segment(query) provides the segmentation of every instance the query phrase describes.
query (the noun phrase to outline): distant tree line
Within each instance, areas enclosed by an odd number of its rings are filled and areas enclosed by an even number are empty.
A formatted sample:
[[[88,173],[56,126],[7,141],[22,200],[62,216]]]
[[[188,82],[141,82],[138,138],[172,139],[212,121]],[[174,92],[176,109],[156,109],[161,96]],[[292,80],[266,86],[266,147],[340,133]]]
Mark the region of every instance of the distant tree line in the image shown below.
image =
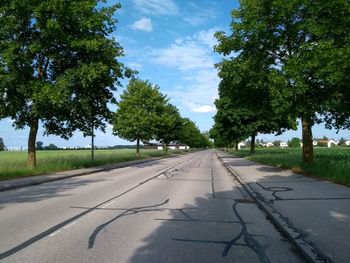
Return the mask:
[[[232,12],[231,34],[227,35],[223,32],[216,32],[218,43],[215,47],[215,51],[225,56],[217,66],[220,78],[219,97],[216,101],[217,112],[214,119],[215,123],[210,133],[217,146],[234,145],[250,136],[253,143],[257,133],[273,133],[280,134],[288,129],[295,129],[297,125],[296,120],[300,118],[302,127],[303,163],[313,162],[312,126],[316,123],[325,122],[327,128],[350,129],[350,19],[350,6],[348,1],[340,0],[329,1],[279,0],[264,1],[240,0],[240,7]],[[251,154],[254,154],[254,143],[251,144]]]

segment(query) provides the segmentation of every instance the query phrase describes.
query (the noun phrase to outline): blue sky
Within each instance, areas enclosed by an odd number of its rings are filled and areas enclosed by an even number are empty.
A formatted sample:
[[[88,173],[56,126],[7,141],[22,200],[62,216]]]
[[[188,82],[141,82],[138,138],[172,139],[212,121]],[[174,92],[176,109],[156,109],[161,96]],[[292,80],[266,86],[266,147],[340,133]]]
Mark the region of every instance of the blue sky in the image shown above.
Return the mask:
[[[178,107],[183,117],[188,117],[197,123],[198,127],[203,131],[211,128],[215,111],[213,103],[217,96],[218,79],[214,64],[220,61],[221,57],[213,52],[213,46],[216,42],[213,34],[217,31],[224,31],[229,32],[230,16],[231,10],[238,7],[238,1],[226,0],[215,1],[205,0],[120,0],[122,7],[115,15],[119,22],[116,30],[113,35],[124,49],[125,56],[120,60],[128,66],[139,71],[139,77],[150,81],[160,86],[161,92],[168,95],[170,102]],[[13,129],[11,119],[0,120],[0,137],[3,137],[6,146],[15,147],[26,147],[28,133],[28,129],[20,131]],[[40,128],[38,135],[38,140],[43,141],[45,146],[52,142],[59,146],[87,146],[91,138],[85,138],[78,131],[68,142],[55,136],[43,136],[44,129]],[[96,146],[103,146],[130,143],[112,135],[112,127],[108,126],[106,133],[96,132]],[[323,125],[313,127],[314,137],[321,137],[325,136],[336,139],[342,137],[350,139],[350,131],[342,131],[338,134],[334,131],[325,130]],[[266,140],[273,140],[278,139],[287,140],[293,137],[301,137],[301,129],[297,131],[288,131],[284,135],[277,137],[273,135],[259,135],[258,138]],[[124,90],[119,88],[116,97]]]

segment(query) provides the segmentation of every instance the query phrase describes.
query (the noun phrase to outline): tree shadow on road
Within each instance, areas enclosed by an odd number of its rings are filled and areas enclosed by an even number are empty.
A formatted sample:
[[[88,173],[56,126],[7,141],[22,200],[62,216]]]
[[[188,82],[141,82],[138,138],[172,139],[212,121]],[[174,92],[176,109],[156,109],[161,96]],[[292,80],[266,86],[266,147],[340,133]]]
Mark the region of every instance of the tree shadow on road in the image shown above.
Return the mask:
[[[195,205],[188,204],[182,207],[171,207],[171,202],[153,208],[154,219],[160,226],[146,238],[142,240],[143,245],[138,248],[128,262],[133,263],[182,262],[262,262],[266,263],[273,262],[270,257],[278,258],[283,262],[289,262],[284,255],[276,253],[272,256],[270,248],[276,238],[279,242],[281,237],[269,222],[265,218],[261,212],[251,200],[228,198],[238,194],[231,191],[217,192],[215,198],[209,194],[202,198],[195,198]],[[131,208],[125,210],[122,214],[116,217],[116,221],[109,221],[109,223],[116,224],[118,219],[125,216],[134,216],[152,212],[149,208],[137,210]],[[270,231],[276,232],[271,237]],[[285,244],[288,249],[290,244]]]
[[[107,181],[103,179],[83,179],[76,177],[75,178],[71,178],[48,183],[44,183],[39,185],[25,187],[9,191],[0,192],[0,209],[8,204],[23,203],[33,203],[52,198],[57,197],[61,197],[73,195],[69,190],[91,184],[93,184],[98,182]]]

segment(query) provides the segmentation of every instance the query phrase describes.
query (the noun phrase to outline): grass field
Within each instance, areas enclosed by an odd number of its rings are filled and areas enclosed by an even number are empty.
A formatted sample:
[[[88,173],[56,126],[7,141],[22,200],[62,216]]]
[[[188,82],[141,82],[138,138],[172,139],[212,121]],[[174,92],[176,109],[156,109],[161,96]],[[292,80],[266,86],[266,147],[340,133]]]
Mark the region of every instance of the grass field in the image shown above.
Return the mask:
[[[258,148],[254,156],[249,157],[249,150],[231,151],[232,154],[242,157],[247,157],[251,160],[266,164],[272,165],[278,167],[291,169],[295,172],[315,176],[350,186],[350,147],[336,147],[334,148],[315,148],[314,150],[315,156],[313,164],[304,165],[301,160],[302,156],[301,149],[290,149],[262,148]]]
[[[26,164],[27,152],[0,152],[0,180],[28,176],[43,174],[68,170],[91,167],[121,162],[139,159],[143,159],[153,157],[157,157],[179,153],[184,151],[171,150],[167,153],[157,150],[141,150],[141,155],[137,157],[135,150],[116,150],[95,150],[95,160],[91,162],[91,152],[88,150],[68,150],[46,151],[37,151],[37,168],[33,170],[26,168]]]

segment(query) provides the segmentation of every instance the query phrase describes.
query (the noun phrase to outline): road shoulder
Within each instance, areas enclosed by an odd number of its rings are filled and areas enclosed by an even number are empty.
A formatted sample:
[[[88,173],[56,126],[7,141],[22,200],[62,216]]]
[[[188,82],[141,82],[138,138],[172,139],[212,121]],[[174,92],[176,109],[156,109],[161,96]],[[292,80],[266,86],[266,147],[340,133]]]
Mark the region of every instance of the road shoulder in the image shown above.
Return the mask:
[[[238,158],[219,151],[218,156],[231,173],[241,181],[254,198],[260,207],[285,236],[299,249],[310,262],[348,262],[349,255],[350,223],[350,188],[332,183],[327,181],[322,181],[269,166],[256,163],[242,158]]]

